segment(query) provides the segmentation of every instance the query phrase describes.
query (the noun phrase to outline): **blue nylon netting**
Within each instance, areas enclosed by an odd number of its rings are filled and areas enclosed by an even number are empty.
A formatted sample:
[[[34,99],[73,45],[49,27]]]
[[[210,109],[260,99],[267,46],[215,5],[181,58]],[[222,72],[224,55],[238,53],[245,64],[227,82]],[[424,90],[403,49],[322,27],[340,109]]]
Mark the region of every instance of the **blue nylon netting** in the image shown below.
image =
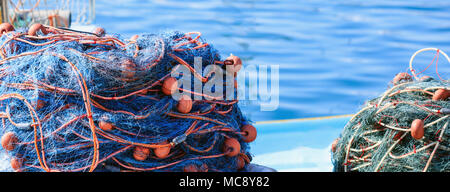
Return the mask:
[[[107,34],[101,37],[90,34],[47,27],[48,34],[39,31],[37,36],[28,36],[25,28],[3,34],[0,39],[2,62],[1,60],[0,115],[2,119],[2,136],[10,132],[15,133],[14,149],[7,151],[8,156],[20,163],[19,171],[89,171],[112,170],[104,168],[114,167],[116,171],[183,171],[188,165],[194,165],[204,171],[237,171],[239,158],[245,156],[247,164],[251,159],[248,143],[244,142],[240,127],[250,123],[242,114],[236,102],[224,100],[208,100],[194,101],[191,112],[187,114],[179,113],[176,108],[177,101],[161,92],[162,81],[169,75],[173,67],[180,64],[174,57],[182,59],[193,67],[194,57],[202,57],[202,68],[212,64],[223,65],[218,51],[196,33],[167,32],[159,34],[140,34],[136,40],[127,40],[118,35]],[[223,143],[228,138],[234,138],[239,141],[241,149],[240,155],[229,157],[223,149]],[[152,152],[166,143],[173,144],[167,157],[158,159]],[[146,160],[136,160],[133,156],[136,146],[141,146],[151,150]],[[114,126],[113,130],[106,131],[99,128],[100,121],[104,121]]]

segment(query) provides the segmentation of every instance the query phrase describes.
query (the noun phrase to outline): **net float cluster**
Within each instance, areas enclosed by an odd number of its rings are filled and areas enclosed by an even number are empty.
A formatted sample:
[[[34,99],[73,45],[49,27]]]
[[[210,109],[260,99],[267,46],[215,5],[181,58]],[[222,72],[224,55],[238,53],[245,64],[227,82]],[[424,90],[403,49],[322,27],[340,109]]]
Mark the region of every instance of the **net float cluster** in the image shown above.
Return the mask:
[[[221,61],[219,52],[203,39],[200,32],[181,33],[176,31],[159,34],[144,34],[134,35],[129,39],[123,38],[118,34],[108,34],[104,28],[97,28],[92,32],[83,32],[57,28],[40,24],[34,24],[26,29],[16,29],[8,23],[2,23],[0,27],[0,55],[2,59],[0,63],[0,117],[3,121],[1,145],[10,158],[12,171],[112,171],[107,167],[114,167],[121,171],[183,171],[188,172],[211,171],[242,171],[252,160],[249,143],[256,139],[257,130],[239,109],[237,97],[233,100],[215,99],[208,95],[181,88],[176,77],[170,75],[175,66],[180,65],[190,68],[193,77],[203,81],[207,78],[193,68],[194,57],[202,57],[202,69],[211,64],[218,65],[236,75],[244,64],[238,56],[232,55]],[[178,101],[173,98],[173,94],[178,91],[186,91]],[[202,96],[203,100],[193,100],[193,94]],[[237,88],[236,79],[233,86]],[[228,65],[235,66],[227,69]]]
[[[449,140],[450,132],[449,124],[450,106],[449,98],[450,94],[449,80],[442,79],[438,74],[439,80],[429,76],[418,77],[411,68],[413,76],[406,72],[397,74],[392,81],[392,86],[378,97],[367,101],[360,111],[355,114],[345,126],[339,138],[335,139],[331,145],[331,150],[333,157],[334,171],[341,172],[445,172],[450,171],[450,144]]]

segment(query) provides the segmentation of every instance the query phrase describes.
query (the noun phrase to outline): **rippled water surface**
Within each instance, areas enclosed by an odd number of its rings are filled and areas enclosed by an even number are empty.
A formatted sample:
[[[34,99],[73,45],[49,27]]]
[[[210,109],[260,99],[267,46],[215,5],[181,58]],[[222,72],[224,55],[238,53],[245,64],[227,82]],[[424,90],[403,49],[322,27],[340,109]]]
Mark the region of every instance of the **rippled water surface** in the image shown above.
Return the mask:
[[[212,44],[225,56],[232,53],[244,59],[246,65],[280,65],[280,103],[277,111],[261,112],[257,104],[246,105],[241,107],[251,119],[255,121],[309,117],[355,113],[365,101],[380,94],[389,86],[389,82],[396,73],[406,71],[410,57],[417,49],[434,46],[450,53],[450,0],[392,1],[381,1],[377,0],[365,1],[335,0],[322,1],[316,0],[307,1],[291,0],[276,1],[272,0],[201,0],[197,1],[167,0],[144,1],[140,0],[114,1],[96,0],[96,24],[105,28],[109,32],[122,34],[126,36],[142,33],[155,33],[167,30],[200,31],[205,39]],[[433,58],[434,53],[422,54],[416,61],[417,68],[424,68]],[[438,69],[442,77],[448,78],[450,65],[441,58]],[[436,76],[432,69],[428,74]]]

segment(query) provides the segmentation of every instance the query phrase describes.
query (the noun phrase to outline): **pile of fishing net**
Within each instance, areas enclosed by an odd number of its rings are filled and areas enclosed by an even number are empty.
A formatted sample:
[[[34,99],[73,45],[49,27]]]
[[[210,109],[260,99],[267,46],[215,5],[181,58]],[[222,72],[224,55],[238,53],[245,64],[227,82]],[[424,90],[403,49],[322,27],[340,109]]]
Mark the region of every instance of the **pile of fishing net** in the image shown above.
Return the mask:
[[[391,172],[414,172],[418,171],[441,172],[450,172],[450,132],[449,123],[450,105],[448,97],[450,96],[450,84],[448,80],[436,79],[429,76],[418,78],[411,66],[412,76],[407,73],[400,73],[393,80],[393,86],[377,98],[368,101],[362,109],[349,120],[340,136],[332,145],[332,159],[334,166],[334,171],[340,171],[376,172],[380,171]]]
[[[232,100],[221,97],[215,97],[181,87],[177,79],[170,74],[173,68],[183,66],[192,72],[191,78],[198,80],[204,85],[214,74],[204,74],[194,66],[194,58],[201,57],[201,70],[212,64],[222,67],[235,66],[230,72],[236,74],[242,64],[241,60],[233,55],[221,62],[219,52],[201,38],[198,32],[187,33],[173,32],[135,35],[130,39],[125,39],[117,35],[106,34],[102,28],[97,28],[94,33],[83,32],[35,24],[28,29],[16,29],[5,22],[0,27],[0,55],[2,59],[0,63],[0,117],[2,121],[1,143],[11,160],[11,168],[17,171],[97,171],[102,170],[125,171],[237,171],[243,169],[251,160],[248,143],[256,139],[256,130],[242,114],[238,106],[236,96]],[[237,86],[235,78],[230,82],[225,82],[222,89],[215,87],[211,90],[225,90],[225,86],[231,83],[235,93]],[[183,96],[179,100],[172,97],[175,92],[182,92]],[[195,101],[194,96],[202,98]]]

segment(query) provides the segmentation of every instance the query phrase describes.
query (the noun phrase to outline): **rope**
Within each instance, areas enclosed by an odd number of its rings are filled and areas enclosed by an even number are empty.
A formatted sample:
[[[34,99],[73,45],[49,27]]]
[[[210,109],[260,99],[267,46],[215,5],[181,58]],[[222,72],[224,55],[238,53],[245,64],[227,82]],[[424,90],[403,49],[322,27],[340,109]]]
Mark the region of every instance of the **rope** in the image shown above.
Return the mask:
[[[18,141],[14,143],[15,148],[7,153],[11,156],[22,160],[20,171],[91,171],[102,170],[107,166],[114,166],[126,171],[182,171],[189,165],[208,166],[210,171],[237,171],[238,157],[232,154],[233,149],[240,149],[239,154],[250,155],[248,145],[243,139],[246,135],[239,128],[250,123],[240,112],[237,99],[226,101],[220,98],[178,87],[179,91],[202,97],[202,100],[193,101],[190,112],[182,112],[178,108],[180,102],[162,92],[164,81],[170,77],[171,71],[183,65],[204,83],[208,81],[208,73],[204,78],[202,73],[193,67],[194,57],[203,57],[202,70],[209,64],[224,65],[219,52],[203,40],[198,32],[185,33],[171,32],[160,34],[142,34],[130,40],[123,39],[118,35],[107,34],[102,36],[90,33],[42,25],[49,34],[44,34],[39,31],[33,35],[29,35],[25,29],[3,33],[0,39],[0,102],[0,115],[3,125],[2,135],[13,132]]]
[[[438,75],[439,79],[420,79],[416,76],[424,71],[417,73],[413,68],[413,60],[419,53],[431,50],[443,55],[450,62],[446,53],[436,48],[426,48],[418,51],[413,54],[410,61],[410,70],[416,81],[410,80],[394,85],[378,97],[367,102],[365,106],[350,119],[334,146],[333,159],[334,171],[365,171],[374,172],[385,171],[389,172],[398,171],[428,171],[433,172],[450,170],[450,133],[447,128],[450,115],[446,112],[450,107],[448,100],[450,86],[448,80],[444,80]],[[444,91],[443,97],[435,99],[439,91]],[[437,61],[438,55],[436,55],[432,62]],[[423,124],[414,124],[420,122]]]

